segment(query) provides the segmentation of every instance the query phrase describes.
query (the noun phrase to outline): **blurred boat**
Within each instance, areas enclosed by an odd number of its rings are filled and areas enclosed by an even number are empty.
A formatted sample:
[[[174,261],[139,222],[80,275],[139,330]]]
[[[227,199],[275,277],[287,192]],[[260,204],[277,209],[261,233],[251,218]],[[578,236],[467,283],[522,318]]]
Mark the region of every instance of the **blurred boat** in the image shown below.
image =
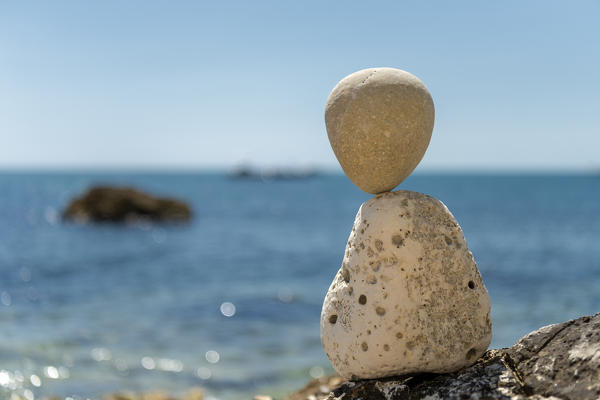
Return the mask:
[[[315,169],[307,168],[302,168],[298,169],[292,168],[273,168],[261,169],[245,166],[240,166],[232,170],[229,174],[230,178],[240,180],[279,181],[303,180],[313,178],[318,174]]]

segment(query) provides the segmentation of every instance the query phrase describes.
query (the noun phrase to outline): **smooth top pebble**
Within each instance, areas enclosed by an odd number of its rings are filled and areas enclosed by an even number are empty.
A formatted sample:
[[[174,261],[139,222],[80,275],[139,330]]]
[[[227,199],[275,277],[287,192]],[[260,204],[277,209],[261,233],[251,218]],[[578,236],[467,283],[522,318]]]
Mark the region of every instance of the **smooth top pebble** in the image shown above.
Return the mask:
[[[340,81],[330,94],[326,104],[325,117],[329,140],[336,156],[348,178],[363,191],[374,194],[392,190],[406,178],[416,167],[422,158],[429,144],[434,123],[434,105],[430,94],[425,85],[416,77],[408,72],[392,68],[370,68],[353,73]]]

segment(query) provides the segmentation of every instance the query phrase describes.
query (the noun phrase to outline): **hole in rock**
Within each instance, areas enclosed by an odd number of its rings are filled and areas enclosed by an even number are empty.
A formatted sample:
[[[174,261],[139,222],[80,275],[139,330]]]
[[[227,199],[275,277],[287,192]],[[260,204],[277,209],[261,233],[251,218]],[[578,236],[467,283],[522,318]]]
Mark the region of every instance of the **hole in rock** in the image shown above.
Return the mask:
[[[337,321],[337,316],[336,314],[332,314],[329,318],[329,322],[332,324],[335,324]]]
[[[342,269],[342,276],[345,283],[349,283],[350,279],[350,272],[345,267],[343,268]]]
[[[367,299],[365,295],[364,295],[360,295],[358,300],[360,304],[364,305],[365,303],[366,305]]]
[[[404,238],[400,235],[394,235],[392,238],[392,244],[399,248],[404,245]]]
[[[475,284],[474,281],[469,281],[468,283],[468,287],[471,289],[474,289],[475,288]]]

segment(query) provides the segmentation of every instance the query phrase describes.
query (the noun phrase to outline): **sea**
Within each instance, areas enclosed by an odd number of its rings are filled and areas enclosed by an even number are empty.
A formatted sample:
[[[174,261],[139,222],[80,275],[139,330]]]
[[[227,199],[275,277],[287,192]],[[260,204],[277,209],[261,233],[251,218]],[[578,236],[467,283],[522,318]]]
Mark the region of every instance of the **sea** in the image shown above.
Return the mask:
[[[311,378],[334,372],[321,348],[319,327],[320,311],[324,295],[340,265],[356,211],[371,196],[360,191],[342,174],[322,173],[306,180],[234,179],[225,172],[14,172],[0,172],[0,398],[33,400],[54,396],[70,400],[99,399],[110,393],[159,391],[183,396],[189,388],[201,388],[206,399],[239,400],[262,394],[280,398],[306,384]],[[600,312],[600,176],[589,174],[439,174],[415,173],[397,188],[425,193],[444,201],[461,225],[491,298],[494,348],[510,346],[523,335],[542,326]],[[195,217],[189,224],[78,224],[62,222],[61,213],[71,199],[95,184],[129,185],[155,194],[179,198],[191,204]]]

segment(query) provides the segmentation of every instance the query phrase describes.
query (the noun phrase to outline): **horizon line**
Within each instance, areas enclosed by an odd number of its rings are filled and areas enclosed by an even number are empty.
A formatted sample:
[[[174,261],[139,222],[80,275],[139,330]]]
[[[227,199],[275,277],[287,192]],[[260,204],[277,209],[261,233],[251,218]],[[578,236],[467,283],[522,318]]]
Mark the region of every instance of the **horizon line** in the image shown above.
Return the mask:
[[[138,165],[134,166],[130,165],[73,165],[55,166],[43,165],[0,165],[0,173],[46,173],[50,174],[59,173],[163,173],[169,174],[176,173],[230,173],[241,168],[247,168],[252,171],[260,172],[267,171],[313,171],[317,173],[332,175],[344,175],[342,169],[338,167],[312,165],[300,166],[259,166],[251,164],[241,164],[243,165],[225,166],[180,166],[174,165],[168,166]],[[596,168],[566,167],[559,168],[553,167],[518,167],[500,168],[502,167],[432,167],[418,168],[410,175],[439,175],[462,174],[478,175],[519,174],[550,175],[600,175],[600,166]]]

